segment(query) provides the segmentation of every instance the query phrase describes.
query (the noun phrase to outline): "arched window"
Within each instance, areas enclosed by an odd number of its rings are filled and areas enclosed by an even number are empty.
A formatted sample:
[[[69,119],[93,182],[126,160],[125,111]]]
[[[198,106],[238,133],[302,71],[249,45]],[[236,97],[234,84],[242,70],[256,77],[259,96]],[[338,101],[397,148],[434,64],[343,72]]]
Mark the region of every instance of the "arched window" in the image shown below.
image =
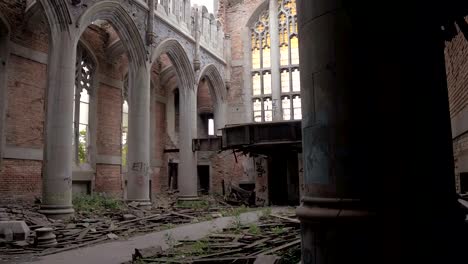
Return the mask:
[[[253,104],[253,118],[255,122],[267,122],[273,120],[273,101],[281,100],[282,120],[299,120],[302,118],[300,102],[300,82],[297,19],[296,4],[296,0],[278,0],[278,17],[273,19],[269,18],[269,10],[264,11],[250,29],[251,35],[251,59],[252,71],[251,69]],[[279,34],[277,43],[271,43],[270,34],[272,32],[270,22],[273,21],[278,21],[274,28]],[[272,91],[272,80],[278,80],[278,76],[280,81],[276,86],[281,91]],[[271,50],[272,45],[279,47],[279,54],[271,54]],[[273,61],[272,57],[278,58],[279,55],[279,65],[272,67],[272,63],[278,63],[278,61]],[[281,98],[273,98],[271,95],[276,93],[277,95],[281,94]],[[272,68],[280,69],[278,73],[276,70],[272,73]]]
[[[273,121],[272,111],[271,68],[271,55],[270,53],[271,43],[269,27],[269,22],[268,9],[260,15],[258,20],[251,29],[251,35],[252,67],[252,71],[251,75],[252,81],[253,96],[254,122]]]
[[[122,151],[121,149],[122,155],[122,168],[126,168],[127,163],[128,143],[127,145],[128,139],[128,124],[129,116],[128,118],[129,110],[128,99],[127,90],[127,86],[125,83],[123,93],[122,114],[122,130],[121,141]]]
[[[280,67],[281,91],[283,120],[298,120],[302,119],[300,93],[300,79],[299,62],[298,39],[297,19],[296,0],[278,0],[278,19],[280,58]]]
[[[79,164],[90,163],[90,155],[89,151],[91,142],[90,139],[90,100],[93,94],[93,82],[95,71],[95,64],[87,50],[82,46],[78,44],[76,66],[76,76],[74,90],[75,88],[74,97],[74,118],[73,122],[74,132],[73,144],[75,151],[75,161]]]

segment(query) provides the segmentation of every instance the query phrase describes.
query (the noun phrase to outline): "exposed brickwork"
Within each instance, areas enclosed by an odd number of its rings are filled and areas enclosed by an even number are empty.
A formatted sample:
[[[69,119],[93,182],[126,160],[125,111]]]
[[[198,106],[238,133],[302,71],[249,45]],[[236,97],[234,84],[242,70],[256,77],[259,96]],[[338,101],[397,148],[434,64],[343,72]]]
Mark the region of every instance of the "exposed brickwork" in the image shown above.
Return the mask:
[[[449,96],[451,117],[455,116],[467,106],[468,102],[468,42],[460,31],[457,36],[451,42],[446,42],[445,55],[447,76]],[[468,16],[464,19],[468,22]]]
[[[211,191],[215,193],[222,193],[222,184],[224,180],[225,187],[227,187],[231,184],[232,185],[238,186],[240,182],[246,181],[248,178],[242,165],[243,164],[243,160],[247,158],[245,156],[237,154],[237,162],[232,152],[228,151],[217,154],[210,156],[211,168],[212,172],[211,173],[212,178],[211,181]]]
[[[454,118],[463,111],[465,111],[468,104],[468,42],[460,31],[455,38],[451,42],[446,42],[445,55],[448,88],[450,112],[451,117]],[[455,164],[456,186],[458,192],[460,192],[460,181],[459,176],[461,172],[468,172],[468,160],[466,157],[468,153],[468,134],[461,135],[453,141],[453,147]],[[464,19],[468,22],[468,16]],[[459,131],[461,134],[463,131]]]
[[[98,99],[97,122],[98,126],[97,133],[97,146],[98,154],[104,155],[119,156],[121,155],[121,136],[122,132],[121,128],[122,112],[122,98],[121,89],[109,86],[101,83],[98,92]]]
[[[46,53],[48,52],[48,26],[44,17],[38,17],[33,21],[28,21],[31,23],[24,23],[24,15],[26,7],[26,0],[11,1],[7,0],[0,0],[0,13],[5,17],[9,24],[11,29],[11,40],[16,43],[34,50]]]
[[[95,191],[104,193],[108,195],[111,195],[115,197],[122,198],[123,190],[121,171],[120,165],[97,164],[96,169],[97,170],[95,180]]]
[[[42,148],[43,144],[44,116],[44,100],[46,85],[46,65],[41,64],[15,55],[10,56],[8,75],[8,105],[6,117],[6,144],[19,147]]]
[[[40,197],[41,195],[42,182],[41,177],[41,173],[42,161],[32,161],[20,160],[4,159],[2,163],[0,174],[0,201],[4,201],[27,200],[32,201],[36,197]]]

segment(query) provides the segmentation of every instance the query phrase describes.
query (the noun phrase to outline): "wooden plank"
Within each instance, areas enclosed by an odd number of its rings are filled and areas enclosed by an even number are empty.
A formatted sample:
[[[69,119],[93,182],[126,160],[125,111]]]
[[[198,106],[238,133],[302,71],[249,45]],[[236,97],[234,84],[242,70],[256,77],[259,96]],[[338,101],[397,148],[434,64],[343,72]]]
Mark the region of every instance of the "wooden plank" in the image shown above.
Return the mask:
[[[269,214],[272,216],[286,221],[294,223],[300,224],[300,221],[297,219],[290,218],[281,216],[274,214]]]
[[[138,221],[145,220],[153,218],[158,217],[164,218],[166,216],[159,214],[153,214],[155,215],[145,216],[147,217],[142,217],[130,220],[122,221],[116,224],[120,225],[136,222]]]
[[[299,239],[292,242],[285,244],[282,245],[266,251],[262,252],[263,255],[267,255],[278,251],[281,250],[294,246],[301,243],[301,240]]]
[[[193,219],[197,219],[197,217],[195,217],[188,215],[180,213],[174,212],[169,213],[171,214],[187,218]]]

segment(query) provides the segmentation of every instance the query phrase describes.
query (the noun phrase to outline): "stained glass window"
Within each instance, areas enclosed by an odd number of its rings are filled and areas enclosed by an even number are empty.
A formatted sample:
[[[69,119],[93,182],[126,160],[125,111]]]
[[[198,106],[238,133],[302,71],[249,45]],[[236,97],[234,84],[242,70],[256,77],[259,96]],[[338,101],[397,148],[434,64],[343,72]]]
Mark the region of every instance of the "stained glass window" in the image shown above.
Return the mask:
[[[272,92],[271,75],[271,41],[269,27],[269,21],[268,10],[266,10],[260,14],[257,20],[251,28],[251,42],[252,70],[256,70],[252,74],[252,89],[253,99],[254,121],[257,122],[272,120],[272,113],[271,98],[267,100],[263,98],[266,95],[271,96]]]
[[[301,106],[301,99],[299,95],[297,95],[293,97],[293,104],[294,118],[295,120],[299,120],[302,119]]]
[[[290,88],[289,71],[286,69],[285,69],[281,71],[281,89],[282,93],[286,93],[290,92]]]
[[[277,11],[277,17],[269,18],[269,9],[262,12],[254,23],[252,23],[250,32],[251,36],[252,85],[253,105],[253,118],[255,122],[264,122],[273,120],[273,113],[279,113],[279,119],[282,115],[283,120],[301,119],[300,93],[301,89],[299,65],[299,43],[297,25],[297,19],[296,0],[278,0]],[[271,43],[270,32],[270,23],[274,23],[278,25],[278,31],[274,34],[279,34],[276,43]],[[280,52],[273,57],[279,56],[279,60],[275,61],[271,60],[272,44],[275,52]],[[272,71],[272,63],[279,63],[279,71]],[[281,112],[273,111],[273,106],[277,106],[281,108]],[[272,80],[277,82],[278,78],[280,81],[278,88],[278,83],[272,84]],[[281,93],[281,98],[272,98],[272,96],[276,96]],[[280,89],[280,91],[273,91],[273,89]]]
[[[271,98],[267,98],[265,99],[263,104],[265,116],[265,121],[271,121],[273,120],[272,111],[272,103]]]
[[[255,122],[261,122],[262,120],[262,101],[261,103],[260,99],[255,99],[253,103],[254,119]]]
[[[282,102],[283,116],[283,120],[290,120],[291,118],[291,102],[289,96],[286,96],[282,98]]]
[[[302,118],[301,111],[300,98],[299,94],[301,90],[300,83],[300,72],[298,68],[299,64],[299,48],[298,41],[296,0],[278,0],[278,15],[280,59],[282,104],[283,120],[290,120],[292,116],[294,120],[298,120]]]
[[[261,95],[262,93],[261,85],[261,81],[260,74],[257,72],[256,74],[255,72],[252,78],[253,90],[253,95]]]
[[[271,88],[271,74],[269,72],[265,72],[267,73],[264,73],[263,85],[264,91],[263,89],[263,94],[270,94],[272,93]]]
[[[293,92],[300,92],[300,75],[299,68],[298,70],[297,68],[293,70],[292,75],[292,84]]]

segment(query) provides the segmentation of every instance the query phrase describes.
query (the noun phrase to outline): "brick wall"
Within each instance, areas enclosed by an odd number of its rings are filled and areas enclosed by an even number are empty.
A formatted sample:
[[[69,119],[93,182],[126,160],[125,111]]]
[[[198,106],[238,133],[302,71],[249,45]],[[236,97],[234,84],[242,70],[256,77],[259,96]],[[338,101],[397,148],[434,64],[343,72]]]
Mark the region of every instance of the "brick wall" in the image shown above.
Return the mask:
[[[39,17],[29,23],[24,23],[24,17],[26,5],[26,0],[19,0],[15,1],[5,0],[0,0],[0,12],[8,22],[11,28],[11,40],[16,43],[34,50],[46,53],[48,52],[48,25],[44,17]]]
[[[46,65],[41,64],[12,54],[9,61],[7,102],[6,125],[6,144],[12,146],[35,148],[42,148],[44,141],[43,135],[44,129],[44,99],[46,87]]]
[[[449,42],[446,42],[445,55],[448,89],[450,113],[453,125],[457,127],[468,127],[467,124],[460,124],[464,122],[468,122],[466,117],[468,113],[468,42],[460,31],[455,38]],[[456,184],[457,192],[460,192],[460,172],[468,172],[468,136],[467,131],[460,131],[458,128],[454,133],[453,147],[455,166]],[[468,16],[464,19],[468,22]]]
[[[232,58],[231,81],[231,86],[228,92],[228,110],[227,123],[243,123],[247,120],[251,119],[252,113],[246,111],[248,104],[252,103],[248,100],[250,97],[251,90],[244,86],[244,70],[245,65],[244,60],[250,58],[245,58],[244,41],[250,39],[250,36],[244,36],[245,31],[245,27],[252,14],[263,1],[264,0],[225,0],[222,7],[225,8],[225,32],[230,35],[231,41],[231,54]]]
[[[98,90],[97,130],[97,153],[101,155],[121,156],[121,137],[122,129],[121,131],[122,113],[122,93],[121,89],[117,88],[101,83]]]
[[[451,41],[446,43],[445,53],[446,67],[448,85],[450,108],[450,112],[452,117],[456,115],[466,107],[468,103],[468,42],[460,31],[457,36]],[[468,17],[464,20],[468,21]]]
[[[96,164],[95,191],[97,192],[104,193],[108,195],[113,196],[117,198],[123,198],[123,184],[121,174],[121,169],[120,165]]]
[[[25,200],[32,201],[37,197],[41,198],[41,190],[42,186],[41,173],[42,161],[15,160],[9,159],[4,159],[1,166],[0,181],[0,201],[5,202],[19,200]]]

